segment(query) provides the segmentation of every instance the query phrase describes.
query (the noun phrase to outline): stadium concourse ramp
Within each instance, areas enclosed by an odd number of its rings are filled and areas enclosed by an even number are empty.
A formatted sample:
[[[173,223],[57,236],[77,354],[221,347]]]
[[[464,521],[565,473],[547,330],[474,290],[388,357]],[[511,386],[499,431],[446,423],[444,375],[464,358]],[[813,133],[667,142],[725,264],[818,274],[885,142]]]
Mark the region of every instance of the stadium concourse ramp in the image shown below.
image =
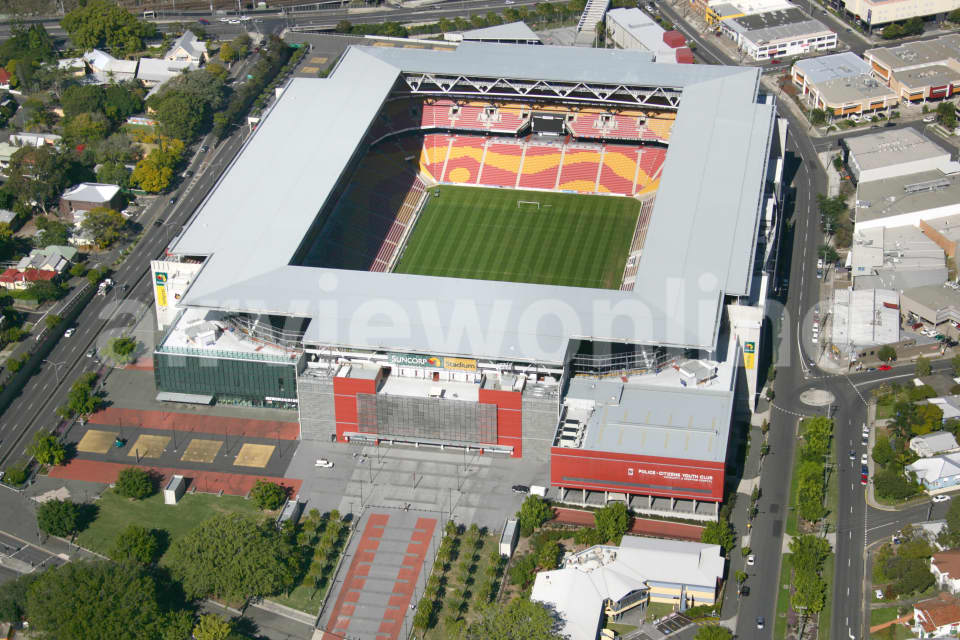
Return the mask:
[[[508,138],[488,138],[470,135],[428,134],[424,138],[420,156],[420,169],[427,182],[573,192],[585,194],[607,194],[629,196],[641,196],[654,193],[658,187],[667,152],[663,147],[639,147],[624,145],[541,140],[527,141]]]

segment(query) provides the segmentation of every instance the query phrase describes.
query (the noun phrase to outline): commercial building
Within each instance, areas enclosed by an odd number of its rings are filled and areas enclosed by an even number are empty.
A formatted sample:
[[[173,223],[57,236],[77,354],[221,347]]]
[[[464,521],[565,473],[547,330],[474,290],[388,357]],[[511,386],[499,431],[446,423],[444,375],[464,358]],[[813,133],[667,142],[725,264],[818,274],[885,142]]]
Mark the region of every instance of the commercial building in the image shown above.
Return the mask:
[[[926,17],[944,15],[959,7],[960,3],[956,0],[843,0],[843,6],[848,13],[858,18],[870,28],[891,23],[904,21],[914,17]]]
[[[907,317],[923,323],[938,333],[951,337],[956,337],[960,336],[958,329],[960,322],[960,291],[955,283],[946,283],[939,285],[931,285],[904,290],[901,295],[901,303],[903,312]]]
[[[722,19],[719,24],[721,32],[732,39],[743,53],[751,59],[761,61],[836,49],[838,35],[823,23],[811,17],[798,8],[792,7]]]
[[[688,518],[715,519],[723,485],[732,416],[750,411],[756,395],[765,300],[775,259],[784,134],[770,97],[759,94],[759,68],[652,64],[642,51],[463,43],[453,51],[350,46],[328,78],[294,78],[152,271],[158,322],[164,334],[153,352],[158,393],[195,394],[259,405],[298,407],[302,439],[464,448],[521,457],[528,448],[551,446],[551,483],[578,501],[624,500],[659,513],[684,508]],[[633,167],[629,185],[611,180],[606,196],[637,206],[636,227],[622,239],[629,248],[607,288],[563,286],[536,280],[482,279],[397,271],[396,264],[438,184],[473,184],[477,200],[524,184],[526,155],[568,157],[564,144],[593,145],[599,162],[616,152],[651,161]],[[575,188],[598,194],[604,168],[592,165],[570,179]],[[491,154],[514,155],[515,171],[495,173],[482,164]],[[547,194],[568,183],[555,172],[529,186]],[[544,132],[557,142],[547,150],[524,148],[528,135]],[[356,201],[373,193],[393,199],[395,210],[378,200]],[[581,142],[616,134],[616,145]],[[450,148],[462,143],[481,151],[471,156]],[[650,178],[644,191],[632,189],[640,173]],[[579,435],[579,446],[568,447],[571,428]]]
[[[873,73],[891,88],[902,102],[921,102],[949,97],[960,91],[960,34],[950,34],[931,40],[904,43],[897,46],[865,50],[864,58],[871,66]],[[948,0],[956,9],[960,4],[960,0]],[[882,4],[902,4],[886,2]]]
[[[627,49],[638,49],[654,53],[656,63],[693,63],[693,55],[682,34],[677,31],[666,31],[650,16],[637,8],[621,8],[607,11],[606,26],[608,41],[618,48]]]
[[[831,119],[855,114],[872,113],[884,110],[897,104],[897,96],[891,89],[873,77],[869,64],[851,51],[799,60],[791,67],[791,77],[802,98],[810,107],[825,111]]]
[[[922,638],[945,638],[949,636],[955,636],[960,630],[960,600],[948,593],[940,593],[935,597],[915,603],[913,607],[913,622],[912,631]]]
[[[852,246],[846,260],[853,280],[854,289],[888,289],[897,291],[929,285],[940,285],[948,278],[944,249],[917,227],[911,226],[883,227],[879,226],[855,230]]]
[[[940,431],[914,437],[909,440],[909,448],[919,456],[925,458],[940,454],[956,451],[959,447],[952,432]],[[941,407],[943,405],[932,401],[936,399],[931,399],[931,403]]]
[[[896,291],[884,289],[837,289],[834,293],[831,327],[831,342],[852,360],[856,359],[857,354],[866,348],[899,342],[900,315],[898,295]]]
[[[510,23],[460,32],[444,33],[444,40],[452,42],[483,42],[488,43],[538,45],[543,44],[540,38],[524,21]]]
[[[938,170],[945,173],[954,171],[957,167],[951,163],[951,154],[913,128],[905,127],[843,138],[841,142],[844,159],[854,180],[860,183],[870,182],[924,172]]]
[[[598,545],[566,557],[560,569],[537,573],[530,598],[553,608],[562,619],[562,632],[572,640],[595,640],[604,615],[613,622],[632,608],[647,606],[651,602],[675,605],[682,611],[691,606],[714,604],[725,564],[720,545],[625,536],[619,547]]]

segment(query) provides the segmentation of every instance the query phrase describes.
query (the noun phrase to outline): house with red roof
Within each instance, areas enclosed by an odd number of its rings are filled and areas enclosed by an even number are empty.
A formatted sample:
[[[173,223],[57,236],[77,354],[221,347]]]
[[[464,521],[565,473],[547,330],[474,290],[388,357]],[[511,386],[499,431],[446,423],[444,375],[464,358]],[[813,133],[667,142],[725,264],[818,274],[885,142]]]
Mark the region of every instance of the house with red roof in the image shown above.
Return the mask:
[[[22,290],[28,288],[28,286],[36,282],[47,281],[52,281],[59,276],[57,272],[32,268],[21,271],[15,268],[9,268],[0,275],[0,287],[12,290]]]
[[[941,592],[936,597],[914,603],[914,624],[912,631],[921,638],[937,638],[955,635],[960,631],[960,600],[950,594]]]

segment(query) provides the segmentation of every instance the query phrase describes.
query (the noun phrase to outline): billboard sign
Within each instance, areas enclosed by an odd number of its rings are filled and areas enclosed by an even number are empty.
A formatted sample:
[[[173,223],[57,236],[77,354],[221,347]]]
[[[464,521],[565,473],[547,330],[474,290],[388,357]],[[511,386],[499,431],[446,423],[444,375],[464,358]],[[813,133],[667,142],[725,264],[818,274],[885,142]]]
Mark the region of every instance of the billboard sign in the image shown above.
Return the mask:
[[[168,303],[166,285],[168,277],[165,272],[155,272],[155,286],[157,303],[158,307],[167,307]]]
[[[744,365],[746,369],[751,370],[755,368],[756,364],[756,347],[755,342],[749,341],[745,342],[743,351],[744,355]]]
[[[392,353],[388,355],[388,361],[391,365],[437,369],[444,369],[456,371],[474,372],[477,371],[477,361],[474,359],[405,353]]]

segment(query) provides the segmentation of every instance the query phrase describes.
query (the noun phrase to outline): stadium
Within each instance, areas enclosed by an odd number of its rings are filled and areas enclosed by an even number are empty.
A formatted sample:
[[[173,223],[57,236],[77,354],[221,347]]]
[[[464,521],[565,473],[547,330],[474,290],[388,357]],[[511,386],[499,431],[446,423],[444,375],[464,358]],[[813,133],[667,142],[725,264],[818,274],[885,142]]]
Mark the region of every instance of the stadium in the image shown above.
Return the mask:
[[[661,513],[683,503],[693,516],[712,517],[723,494],[731,420],[752,405],[767,282],[775,257],[778,189],[783,138],[771,97],[761,94],[759,69],[654,63],[647,52],[463,43],[454,50],[351,45],[327,78],[293,78],[153,270],[157,321],[163,333],[153,357],[160,400],[297,407],[303,439],[456,447],[522,458],[525,448],[550,446],[550,481],[568,501],[626,500],[634,509]]]

